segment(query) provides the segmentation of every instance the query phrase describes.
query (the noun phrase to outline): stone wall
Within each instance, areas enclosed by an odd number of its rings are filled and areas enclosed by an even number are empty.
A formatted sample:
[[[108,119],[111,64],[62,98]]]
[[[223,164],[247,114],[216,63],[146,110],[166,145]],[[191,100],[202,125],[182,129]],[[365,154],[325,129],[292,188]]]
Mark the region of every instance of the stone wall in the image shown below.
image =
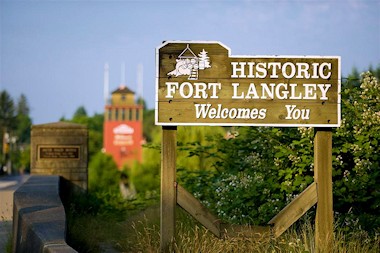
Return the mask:
[[[60,186],[60,176],[31,176],[24,184],[15,191],[14,196],[13,231],[13,253],[60,253],[58,252],[72,253],[77,252],[67,244],[65,240],[66,230],[66,219],[64,207],[59,196]]]

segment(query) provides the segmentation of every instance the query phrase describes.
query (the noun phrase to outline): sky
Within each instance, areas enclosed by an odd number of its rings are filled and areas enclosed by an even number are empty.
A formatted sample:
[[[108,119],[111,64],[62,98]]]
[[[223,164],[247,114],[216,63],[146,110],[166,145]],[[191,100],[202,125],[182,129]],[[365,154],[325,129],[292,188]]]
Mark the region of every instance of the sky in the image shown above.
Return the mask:
[[[0,90],[6,90],[16,101],[22,93],[27,97],[34,125],[58,121],[62,117],[71,118],[78,107],[84,106],[89,116],[104,112],[104,69],[106,62],[109,66],[109,81],[110,91],[116,90],[123,81],[131,89],[142,94],[149,108],[155,108],[155,50],[163,41],[174,40],[184,40],[219,41],[230,48],[232,55],[306,55],[341,56],[342,76],[346,77],[355,66],[359,71],[367,70],[370,65],[377,67],[380,63],[380,0],[266,0],[195,0],[137,1],[75,0],[35,1],[0,0]],[[137,86],[138,79],[142,79],[143,89]]]

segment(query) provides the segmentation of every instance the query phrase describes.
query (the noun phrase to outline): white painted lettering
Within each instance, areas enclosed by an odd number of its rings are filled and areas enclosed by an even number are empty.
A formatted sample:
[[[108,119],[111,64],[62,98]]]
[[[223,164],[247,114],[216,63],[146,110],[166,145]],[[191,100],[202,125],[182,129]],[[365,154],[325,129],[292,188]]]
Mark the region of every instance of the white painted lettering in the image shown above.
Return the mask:
[[[260,109],[259,113],[259,117],[257,118],[261,119],[265,119],[266,117],[266,113],[267,109],[263,109],[265,108],[261,109]]]
[[[195,89],[195,94],[193,98],[201,98],[206,99],[208,96],[207,92],[206,94],[207,85],[204,83],[194,83]]]
[[[211,94],[210,98],[219,98],[217,94],[217,89],[221,90],[219,89],[221,89],[221,83],[208,83],[208,89],[212,89],[212,96]]]
[[[293,119],[292,114],[293,111],[296,106],[294,105],[285,105],[285,106],[287,110],[287,117],[286,115],[285,119]]]
[[[173,98],[173,94],[175,93],[175,89],[178,89],[178,82],[167,82],[165,83],[167,87],[167,96],[166,94],[165,98]]]
[[[237,114],[237,109],[235,108],[231,108],[229,111],[229,115],[228,113],[229,118],[233,119],[236,118]]]
[[[328,97],[326,96],[327,92],[331,86],[331,84],[319,84],[317,85],[320,90],[322,95],[321,94],[320,100],[328,100]]]
[[[317,98],[316,94],[315,90],[316,92],[316,84],[303,84],[303,85],[305,89],[305,93],[303,99],[315,99]]]
[[[211,106],[211,104],[195,104],[196,112],[196,117],[197,119],[202,118],[203,118],[203,119],[207,117],[208,112]]]
[[[265,92],[271,100],[272,99],[274,98],[274,88],[275,84],[274,83],[270,83],[269,86],[272,88],[268,88],[268,85],[265,83],[261,83],[262,90],[262,94],[261,98],[263,99],[267,99],[267,95],[266,97]]]
[[[268,65],[268,69],[272,68],[272,72],[271,73],[270,78],[277,78],[279,77],[277,73],[277,69],[280,70],[281,68],[281,63],[277,62],[269,62]]]
[[[300,91],[297,97],[296,94],[296,92],[297,84],[289,84],[289,85],[291,88],[290,92],[291,96],[290,95],[289,99],[302,99],[302,94]]]
[[[194,90],[192,84],[188,82],[185,82],[181,84],[179,88],[179,92],[182,98],[186,98],[186,99],[191,97],[193,96],[193,92]],[[185,94],[185,91],[187,91],[187,94]],[[187,86],[187,90],[186,88]]]
[[[208,114],[210,119],[212,119],[216,117],[217,112],[216,108],[212,108],[210,109]]]
[[[288,97],[289,91],[287,91],[287,85],[284,83],[279,83],[276,87],[275,91],[276,93],[276,97],[279,99],[284,100],[282,99],[287,99]],[[283,89],[281,92],[281,88],[283,88]]]
[[[248,89],[247,94],[245,97],[245,98],[250,99],[259,99],[259,97],[257,93],[256,86],[255,87],[254,83],[250,83],[250,85]]]
[[[311,77],[311,78],[315,79],[319,78],[318,73],[318,69],[319,63],[312,63],[312,68],[313,66],[312,73],[313,73]]]
[[[237,94],[239,85],[241,84],[237,83],[232,83],[233,89],[233,94],[232,99],[244,99],[244,92],[241,93],[239,97]]]
[[[254,68],[255,62],[248,62],[249,72],[248,76],[246,77],[249,78],[255,78],[254,72]]]
[[[295,73],[296,73],[296,69],[294,64],[290,62],[287,62],[282,65],[282,73],[284,77],[285,78],[289,79],[293,77],[294,77]],[[290,67],[290,71],[288,75],[288,70],[289,68],[287,67]]]
[[[256,78],[265,78],[267,75],[266,63],[264,62],[260,62],[256,64]]]
[[[228,118],[228,109],[227,108],[223,108],[221,112],[221,117],[224,119]]]
[[[331,63],[329,63],[323,62],[319,67],[319,76],[323,79],[329,79],[332,73],[331,74],[332,67]],[[328,71],[326,75],[325,76],[324,72],[326,66]]]
[[[305,63],[296,63],[297,67],[297,73],[296,78],[302,78],[309,79],[310,77],[310,75],[308,71],[309,69],[309,64]]]
[[[289,119],[290,120],[294,119],[297,120],[301,118],[303,120],[309,119],[310,117],[310,109],[300,109],[296,108],[296,105],[285,105],[285,106],[287,110],[287,115],[285,119]]]
[[[231,78],[244,78],[247,76],[244,74],[244,70],[245,68],[246,62],[231,62],[232,68],[232,73]],[[239,75],[236,73],[240,72],[240,74]],[[238,66],[238,65],[240,65],[239,69]]]

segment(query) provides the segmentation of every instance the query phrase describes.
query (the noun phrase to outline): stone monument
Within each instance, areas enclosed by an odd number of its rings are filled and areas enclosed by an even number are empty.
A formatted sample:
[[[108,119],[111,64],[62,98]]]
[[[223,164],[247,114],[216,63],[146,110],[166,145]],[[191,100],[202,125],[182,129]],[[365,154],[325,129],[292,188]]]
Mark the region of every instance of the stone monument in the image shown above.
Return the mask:
[[[58,175],[70,182],[70,185],[80,189],[87,190],[88,184],[88,130],[86,126],[78,124],[65,122],[56,122],[47,124],[33,125],[31,131],[31,175]]]

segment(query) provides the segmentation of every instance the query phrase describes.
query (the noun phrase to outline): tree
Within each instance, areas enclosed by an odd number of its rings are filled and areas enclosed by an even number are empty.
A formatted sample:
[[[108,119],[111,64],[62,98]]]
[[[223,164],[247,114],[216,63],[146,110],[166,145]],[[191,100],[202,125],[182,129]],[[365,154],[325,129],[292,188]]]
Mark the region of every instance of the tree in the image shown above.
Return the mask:
[[[369,72],[371,72],[375,78],[376,77],[379,81],[380,79],[380,63],[376,69],[373,69],[371,65],[369,68]]]
[[[362,226],[368,229],[374,228],[380,226],[380,192],[377,190],[380,180],[380,85],[379,80],[373,76],[371,72],[362,73],[361,83],[359,87],[354,87],[343,90],[342,98],[342,126],[336,129],[334,136],[333,159],[334,193],[334,210],[344,218],[339,221],[351,224],[358,223]]]
[[[118,169],[116,164],[111,156],[98,151],[92,158],[89,164],[89,183],[88,181],[90,191],[102,191],[109,192],[107,191],[116,192],[118,191],[120,177]]]
[[[356,67],[353,67],[351,74],[348,75],[346,82],[343,83],[343,86],[348,88],[359,87],[360,85],[360,74]]]
[[[2,153],[1,160],[1,165],[0,169],[2,169],[4,163],[8,163],[8,166],[10,161],[9,157],[10,153],[11,137],[10,132],[15,125],[16,121],[15,116],[15,112],[14,103],[7,91],[3,90],[0,94],[0,127],[1,149]]]
[[[71,120],[67,120],[63,118],[62,117],[61,121],[66,121],[75,123],[85,125],[88,127],[89,133],[89,156],[90,158],[102,149],[103,145],[103,127],[104,115],[102,114],[95,114],[92,116],[88,116],[86,110],[83,106],[79,106],[81,107],[78,107],[73,116]]]
[[[154,129],[159,127],[155,125],[155,110],[153,109],[149,110],[144,110],[143,113],[143,136],[148,143],[152,142],[153,140],[153,133],[156,132]]]
[[[27,171],[30,167],[30,136],[31,130],[32,120],[29,115],[30,110],[29,107],[26,96],[23,94],[21,94],[18,100],[16,110],[17,111],[16,118],[16,127],[13,132],[17,140],[16,147],[12,156],[13,160],[13,164],[15,168],[17,168],[21,171]]]
[[[8,164],[12,169],[15,168],[23,170],[29,168],[30,161],[27,159],[29,150],[30,136],[30,130],[32,122],[29,116],[30,109],[25,95],[21,94],[15,107],[15,103],[7,91],[3,90],[0,94],[0,132],[2,140],[3,162]]]
[[[29,115],[30,111],[30,109],[27,100],[26,96],[23,94],[21,94],[18,100],[17,107],[17,115]]]
[[[186,126],[178,127],[177,135],[178,145],[178,155],[177,162],[179,168],[184,168],[187,170],[212,170],[214,165],[212,164],[216,161],[213,158],[215,154],[216,149],[211,145],[214,137],[218,138],[223,138],[225,131],[222,127],[198,126],[194,127]]]
[[[144,112],[147,108],[146,103],[146,102],[143,98],[139,96],[137,100],[136,99],[136,104],[144,106],[143,107]]]
[[[84,106],[79,106],[81,107],[78,107],[73,116],[73,120],[77,119],[78,118],[82,118],[83,116],[83,118],[87,117],[87,112]]]
[[[14,103],[11,97],[8,93],[7,91],[3,90],[0,94],[0,127],[2,131],[4,131],[8,129],[10,129],[15,126],[16,121],[15,116],[15,108]]]
[[[16,117],[17,127],[15,131],[15,135],[17,136],[19,145],[28,145],[30,142],[30,133],[31,129],[32,121],[29,115],[30,110],[29,107],[26,96],[23,94],[21,94],[18,100],[16,109],[17,113]]]

